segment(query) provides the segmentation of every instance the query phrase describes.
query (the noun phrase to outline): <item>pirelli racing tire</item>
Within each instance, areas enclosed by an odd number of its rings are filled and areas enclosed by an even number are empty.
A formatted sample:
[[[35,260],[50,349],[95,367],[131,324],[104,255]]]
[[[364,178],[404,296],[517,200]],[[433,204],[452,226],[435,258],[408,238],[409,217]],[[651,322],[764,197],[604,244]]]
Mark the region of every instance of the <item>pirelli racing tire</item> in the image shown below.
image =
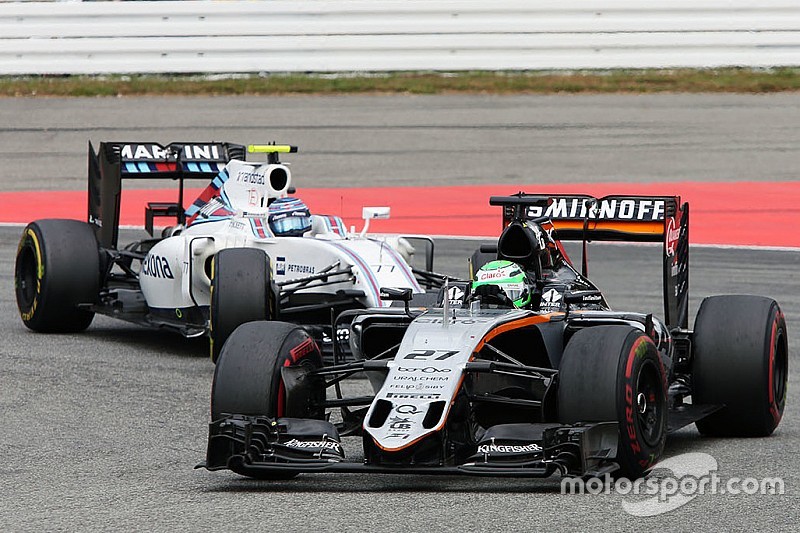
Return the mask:
[[[222,250],[216,254],[212,260],[211,279],[211,291],[209,319],[210,354],[212,361],[216,363],[226,340],[237,327],[246,322],[262,320],[273,320],[276,316],[276,302],[272,296],[273,292],[271,280],[270,259],[263,250],[251,248],[232,248]]]
[[[619,438],[617,456],[621,476],[633,479],[639,477],[661,457],[667,434],[667,379],[662,361],[652,340],[639,329],[623,325],[590,326],[575,333],[565,348],[559,370],[558,408],[560,422],[564,423],[616,421],[619,425]]]
[[[211,421],[220,419],[226,414],[262,416],[273,418],[282,417],[324,419],[325,383],[321,377],[308,376],[309,372],[322,366],[322,355],[316,342],[302,327],[288,323],[272,321],[247,322],[238,327],[230,336],[224,346],[216,366],[212,385],[211,406]],[[261,475],[266,479],[289,479],[296,476],[292,473]],[[238,472],[251,477],[252,473]]]
[[[78,305],[96,303],[100,286],[100,262],[99,247],[93,228],[87,223],[75,220],[48,219],[32,222],[24,229],[17,252],[15,268],[15,292],[21,318],[27,327],[38,332],[76,332],[85,330],[93,320],[95,313]]]
[[[692,402],[696,404],[724,404],[724,408],[695,423],[701,434],[711,436],[761,437],[770,435],[780,423],[786,402],[788,370],[788,340],[784,316],[777,302],[767,297],[741,295],[727,295],[705,298],[701,304],[695,322],[693,342],[692,384],[693,388]]]

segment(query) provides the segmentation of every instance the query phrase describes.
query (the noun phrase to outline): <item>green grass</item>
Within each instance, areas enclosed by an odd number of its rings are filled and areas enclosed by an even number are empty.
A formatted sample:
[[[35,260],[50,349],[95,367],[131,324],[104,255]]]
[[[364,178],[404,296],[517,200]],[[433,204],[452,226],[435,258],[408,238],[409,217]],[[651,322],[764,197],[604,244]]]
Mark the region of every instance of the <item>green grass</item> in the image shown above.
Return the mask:
[[[81,76],[46,76],[0,77],[0,97],[63,96],[218,95],[357,94],[369,93],[388,94],[544,94],[567,93],[655,93],[663,92],[682,93],[718,92],[733,93],[762,93],[800,90],[800,69],[789,68],[771,69],[750,69],[728,68],[703,70],[689,69],[667,70],[644,70],[557,72],[507,72],[413,73],[322,75],[285,74],[265,76],[249,75],[214,76],[189,75]]]

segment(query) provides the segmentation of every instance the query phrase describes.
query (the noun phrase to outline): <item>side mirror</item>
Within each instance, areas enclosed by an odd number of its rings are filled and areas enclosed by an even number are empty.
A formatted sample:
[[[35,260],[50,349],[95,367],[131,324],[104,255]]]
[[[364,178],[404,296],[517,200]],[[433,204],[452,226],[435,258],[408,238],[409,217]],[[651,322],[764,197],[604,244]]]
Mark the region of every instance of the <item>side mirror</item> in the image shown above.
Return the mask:
[[[384,300],[410,302],[413,296],[413,292],[411,288],[398,288],[380,287],[380,297]]]
[[[381,299],[387,300],[400,301],[404,301],[404,310],[405,314],[413,319],[413,317],[410,311],[409,304],[413,297],[413,292],[411,288],[397,288],[381,287],[379,292]]]
[[[364,207],[362,210],[362,219],[366,220],[373,219],[388,219],[390,216],[390,207]]]
[[[364,237],[368,230],[370,221],[373,219],[390,219],[390,207],[363,207],[362,212],[362,219],[366,222],[360,234],[361,237]]]
[[[578,291],[569,293],[564,296],[564,300],[567,305],[582,304],[597,304],[602,302],[603,298],[601,292],[596,290],[589,290],[585,291]]]
[[[579,291],[566,293],[564,296],[565,310],[567,316],[569,313],[570,305],[581,304],[600,304],[603,300],[602,292],[595,290],[588,290],[586,291]]]

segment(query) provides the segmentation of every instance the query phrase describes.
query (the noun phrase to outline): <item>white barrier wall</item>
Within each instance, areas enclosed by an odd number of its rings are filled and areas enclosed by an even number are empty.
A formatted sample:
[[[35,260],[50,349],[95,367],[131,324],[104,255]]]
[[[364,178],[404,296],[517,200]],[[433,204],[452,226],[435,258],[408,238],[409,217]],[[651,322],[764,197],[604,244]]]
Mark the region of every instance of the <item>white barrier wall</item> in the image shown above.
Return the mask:
[[[0,3],[0,75],[21,74],[320,72],[424,70],[454,71],[463,70],[592,69],[744,66],[761,67],[800,65],[800,0],[483,0],[479,1],[419,0],[282,0],[278,1],[240,1]]]

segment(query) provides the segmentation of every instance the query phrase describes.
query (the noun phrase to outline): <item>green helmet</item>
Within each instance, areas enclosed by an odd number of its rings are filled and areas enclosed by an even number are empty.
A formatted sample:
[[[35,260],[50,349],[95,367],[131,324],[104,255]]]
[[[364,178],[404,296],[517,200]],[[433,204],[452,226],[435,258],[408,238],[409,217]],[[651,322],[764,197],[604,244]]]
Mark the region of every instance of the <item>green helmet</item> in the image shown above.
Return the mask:
[[[531,301],[534,288],[530,282],[528,276],[518,264],[505,260],[495,260],[487,263],[479,269],[471,286],[472,291],[481,286],[492,285],[498,286],[513,303],[515,307],[520,308],[528,305]]]

